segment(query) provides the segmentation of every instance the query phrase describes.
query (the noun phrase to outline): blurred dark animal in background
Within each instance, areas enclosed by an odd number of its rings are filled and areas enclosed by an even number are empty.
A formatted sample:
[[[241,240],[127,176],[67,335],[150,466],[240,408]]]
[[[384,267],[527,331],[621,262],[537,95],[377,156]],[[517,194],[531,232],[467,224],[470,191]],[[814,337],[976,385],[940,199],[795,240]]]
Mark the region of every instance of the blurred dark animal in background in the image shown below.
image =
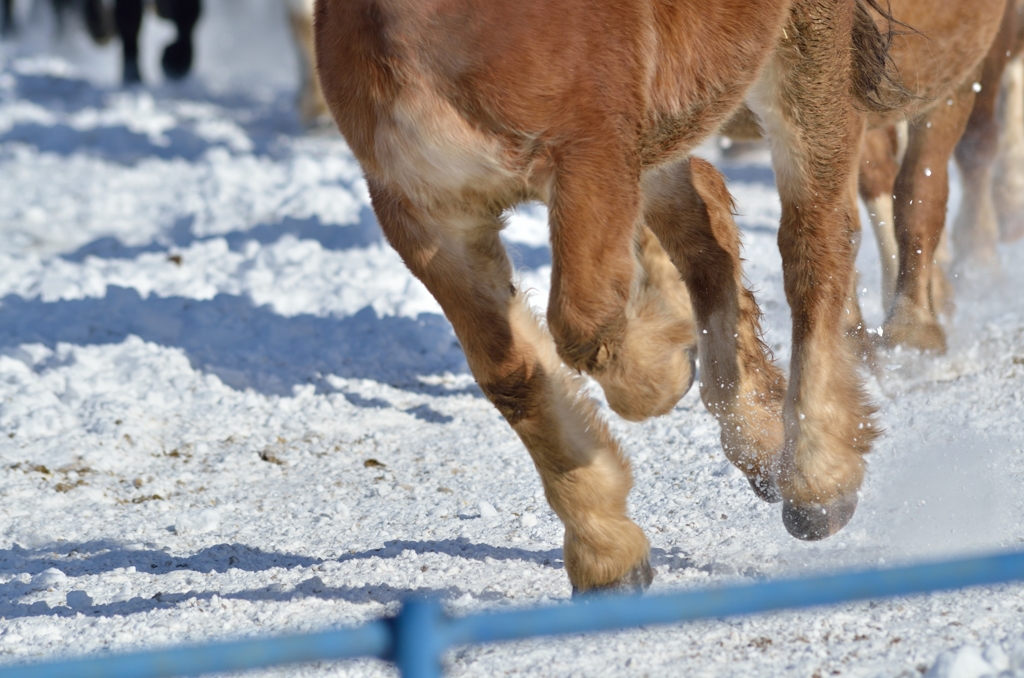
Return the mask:
[[[143,0],[114,0],[112,4],[99,0],[50,0],[57,18],[58,30],[63,28],[66,15],[69,11],[79,11],[89,33],[98,44],[104,44],[117,35],[121,40],[123,59],[123,82],[127,85],[140,83],[142,78],[138,63],[138,40],[145,8]],[[155,10],[159,16],[173,22],[177,29],[176,39],[164,49],[161,64],[166,78],[174,80],[184,78],[190,71],[194,55],[192,35],[201,13],[201,0],[155,0]],[[2,33],[9,36],[15,29],[13,0],[2,0]]]
[[[177,38],[164,49],[161,64],[166,78],[176,80],[185,77],[190,71],[194,56],[193,33],[201,13],[201,0],[48,0],[56,18],[58,32],[62,32],[70,18],[80,19],[95,42],[102,45],[117,37],[122,41],[123,61],[123,84],[134,85],[143,81],[139,63],[139,35],[147,4],[152,4],[158,16],[176,23]],[[296,107],[303,124],[309,127],[325,125],[333,126],[317,80],[313,44],[313,0],[281,0],[299,60],[300,81]],[[15,0],[0,0],[3,36],[10,36],[16,32]]]
[[[192,35],[201,13],[200,0],[156,0],[155,6],[158,15],[175,23],[177,30],[177,37],[173,42],[165,47],[161,61],[163,72],[168,79],[177,80],[184,78],[190,71],[194,55]],[[138,38],[143,15],[143,0],[116,0],[114,6],[114,15],[117,32],[122,41],[124,64],[123,79],[125,84],[141,83],[141,76],[138,65]]]
[[[3,0],[2,5],[0,8],[0,35],[7,36],[14,32],[13,0]]]

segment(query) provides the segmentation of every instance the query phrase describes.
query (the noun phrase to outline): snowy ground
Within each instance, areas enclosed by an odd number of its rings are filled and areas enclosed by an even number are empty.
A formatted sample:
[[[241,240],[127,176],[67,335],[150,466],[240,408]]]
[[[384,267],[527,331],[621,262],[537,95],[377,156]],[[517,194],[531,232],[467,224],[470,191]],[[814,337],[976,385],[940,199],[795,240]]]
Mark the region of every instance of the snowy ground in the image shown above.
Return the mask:
[[[522,445],[476,388],[450,328],[435,303],[380,238],[355,161],[335,134],[303,135],[291,106],[297,77],[295,57],[275,0],[213,0],[201,26],[196,77],[181,86],[159,83],[158,51],[171,29],[149,19],[143,68],[152,88],[120,91],[116,47],[98,50],[73,28],[57,43],[45,10],[18,6],[34,23],[0,50],[0,616],[0,653],[9,661],[355,624],[390,613],[410,592],[440,594],[456,613],[567,601],[570,591],[561,563],[561,531]],[[1020,436],[1024,368],[1024,246],[1003,248],[1004,276],[994,284],[961,286],[948,355],[938,359],[896,352],[870,381],[887,433],[875,447],[858,514],[843,532],[824,543],[801,543],[787,536],[775,507],[759,503],[721,453],[716,424],[691,392],[669,416],[638,425],[611,418],[634,463],[633,515],[651,538],[656,593],[801,573],[1020,547],[1024,537],[1024,455]],[[947,649],[932,675],[974,676],[1015,665],[1024,674],[1024,586],[1004,587],[604,635],[460,649],[447,657],[450,675],[919,676]],[[742,215],[748,276],[768,317],[768,340],[785,363],[789,350],[788,319],[774,239],[780,210],[764,152],[729,162],[710,145],[702,150],[725,169]],[[542,209],[530,207],[515,215],[507,235],[523,280],[543,307],[550,261]],[[869,323],[881,323],[876,251],[868,238],[861,254],[862,300]],[[257,675],[389,675],[388,665],[368,661],[270,672]]]

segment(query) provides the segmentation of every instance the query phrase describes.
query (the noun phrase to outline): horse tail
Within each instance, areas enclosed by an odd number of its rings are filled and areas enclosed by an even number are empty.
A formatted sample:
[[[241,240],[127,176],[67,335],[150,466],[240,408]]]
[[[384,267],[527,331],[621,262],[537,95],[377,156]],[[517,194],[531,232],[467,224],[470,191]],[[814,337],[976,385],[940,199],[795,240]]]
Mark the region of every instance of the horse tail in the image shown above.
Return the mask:
[[[856,0],[855,5],[852,38],[853,94],[858,102],[868,111],[883,113],[905,108],[915,96],[904,88],[894,62],[889,53],[893,37],[898,34],[896,26],[901,26],[909,32],[918,33],[914,29],[894,18],[889,7],[883,9],[878,0]],[[871,13],[872,9],[888,23],[885,31],[880,31]]]

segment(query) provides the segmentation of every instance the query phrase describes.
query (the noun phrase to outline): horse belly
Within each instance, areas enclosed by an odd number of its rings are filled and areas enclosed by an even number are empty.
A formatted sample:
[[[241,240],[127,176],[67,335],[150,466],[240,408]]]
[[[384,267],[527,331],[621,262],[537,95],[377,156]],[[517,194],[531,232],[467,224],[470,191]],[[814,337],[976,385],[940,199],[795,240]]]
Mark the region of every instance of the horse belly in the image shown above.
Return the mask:
[[[713,4],[715,11],[708,11],[708,4],[699,2],[679,3],[658,2],[654,23],[656,46],[651,71],[649,134],[645,142],[644,156],[647,164],[656,164],[690,149],[718,129],[739,105],[779,43],[791,3],[766,0],[749,0],[745,2],[728,2],[723,0]]]
[[[486,202],[494,202],[494,197],[512,194],[525,182],[510,166],[509,158],[511,154],[502,141],[474,127],[447,102],[430,92],[405,93],[396,102],[389,114],[378,120],[375,134],[377,163],[383,170],[387,182],[402,189],[404,193],[424,207],[440,206],[444,203],[471,203],[489,196]]]

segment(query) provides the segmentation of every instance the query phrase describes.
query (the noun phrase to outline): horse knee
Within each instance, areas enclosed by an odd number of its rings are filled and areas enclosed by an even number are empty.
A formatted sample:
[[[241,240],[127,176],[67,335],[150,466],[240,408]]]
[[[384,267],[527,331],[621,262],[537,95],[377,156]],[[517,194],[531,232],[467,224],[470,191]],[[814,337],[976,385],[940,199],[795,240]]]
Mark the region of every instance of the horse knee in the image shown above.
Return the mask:
[[[574,370],[591,374],[596,374],[605,370],[615,354],[617,347],[622,344],[626,329],[625,303],[618,311],[604,314],[611,317],[599,325],[583,321],[584,313],[553,313],[549,311],[548,319],[550,331],[554,339],[558,353],[565,364]]]
[[[536,365],[531,366],[524,362],[517,368],[502,375],[480,380],[478,384],[485,395],[509,423],[513,427],[524,420],[534,418],[539,410],[547,379],[543,371]]]

